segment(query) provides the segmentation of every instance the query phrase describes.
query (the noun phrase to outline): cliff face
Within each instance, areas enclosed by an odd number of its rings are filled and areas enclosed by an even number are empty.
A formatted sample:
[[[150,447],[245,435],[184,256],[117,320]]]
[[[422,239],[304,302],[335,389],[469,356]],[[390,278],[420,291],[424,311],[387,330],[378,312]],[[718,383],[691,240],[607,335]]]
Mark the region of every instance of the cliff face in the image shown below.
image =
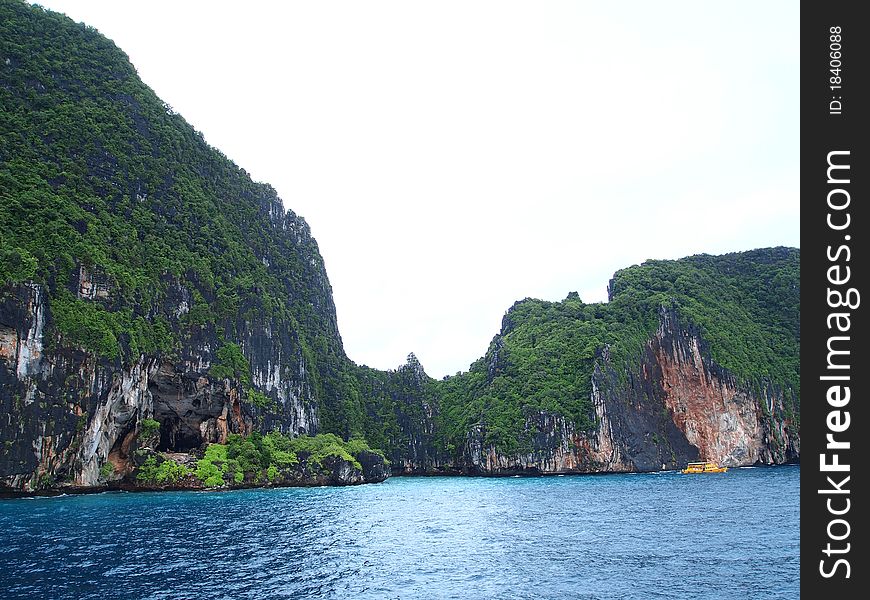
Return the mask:
[[[0,398],[5,418],[0,425],[3,447],[0,453],[0,473],[4,485],[14,489],[30,489],[52,485],[57,480],[80,485],[89,485],[98,478],[98,471],[116,442],[141,413],[149,413],[151,408],[147,374],[153,369],[153,360],[136,361],[125,368],[100,363],[85,353],[73,350],[57,351],[51,348],[52,340],[47,334],[51,328],[51,313],[44,289],[35,283],[5,288],[0,298]]]
[[[421,364],[412,352],[408,357],[406,364],[393,371],[384,372],[364,367],[357,368],[357,377],[365,408],[365,426],[366,438],[373,446],[387,450],[393,474],[441,473],[446,474],[458,473],[457,469],[440,444],[438,431],[439,401],[433,380],[427,376]]]
[[[251,180],[142,83],[124,54],[97,31],[23,2],[1,2],[0,11],[0,253],[0,486],[18,490],[62,486],[93,486],[105,479],[107,460],[123,473],[133,468],[130,457],[145,418],[160,422],[159,451],[188,451],[237,433],[278,430],[290,434],[314,434],[327,429],[348,437],[354,431],[348,416],[359,402],[352,376],[354,366],[344,355],[328,278],[316,243],[305,221],[285,208],[272,187]]]
[[[798,462],[800,454],[799,432],[787,408],[793,400],[781,388],[768,384],[758,386],[743,382],[713,361],[707,344],[696,327],[687,324],[674,309],[661,308],[659,327],[633,363],[615,365],[606,349],[599,356],[594,367],[591,397],[595,426],[581,431],[566,417],[541,410],[525,416],[523,430],[528,442],[526,451],[506,454],[493,444],[486,444],[487,430],[483,423],[471,428],[458,456],[452,461],[404,462],[402,472],[454,472],[484,475],[621,472],[650,471],[681,468],[690,461],[711,460],[727,467]]]
[[[633,364],[615,364],[606,347],[597,357],[592,377],[593,428],[582,430],[564,416],[545,411],[528,412],[523,421],[527,450],[508,454],[487,441],[487,426],[481,423],[469,429],[462,446],[450,453],[441,445],[439,385],[428,378],[416,358],[393,373],[369,371],[364,396],[388,402],[370,415],[384,427],[382,445],[393,449],[389,457],[394,474],[439,473],[503,475],[512,474],[644,471],[679,468],[691,460],[713,460],[728,466],[781,463],[799,460],[800,440],[793,418],[788,415],[786,391],[772,385],[750,386],[714,362],[702,334],[672,309],[661,309],[657,329]],[[266,411],[245,401],[241,384],[208,376],[218,338],[203,333],[187,343],[174,361],[144,356],[128,365],[97,359],[79,350],[59,347],[52,335],[51,309],[39,284],[23,284],[6,291],[0,299],[0,382],[5,419],[0,425],[3,445],[0,464],[6,488],[25,490],[51,486],[97,486],[104,483],[100,468],[109,461],[118,475],[133,472],[133,449],[142,419],[153,417],[161,423],[158,450],[183,451],[194,449],[206,442],[225,443],[227,434],[276,429],[294,433],[316,433],[318,411],[311,394],[304,358],[297,350],[295,366],[282,359],[286,348],[294,348],[292,337],[285,331],[276,336],[267,325],[249,324],[250,335],[240,337],[257,387],[276,399]],[[498,351],[491,358],[490,373],[498,369]]]
[[[131,477],[151,453],[201,453],[206,443],[224,444],[230,435],[277,431],[291,435],[331,432],[346,440],[361,436],[388,455],[393,472],[491,474],[632,471],[677,467],[701,457],[732,465],[798,460],[799,250],[784,248],[644,263],[615,274],[608,303],[584,304],[574,292],[559,304],[528,299],[513,305],[487,354],[462,375],[432,381],[413,355],[397,370],[385,372],[356,365],[345,357],[324,262],[306,222],[285,207],[272,187],[254,182],[143,84],[124,54],[94,30],[24,2],[0,2],[0,325],[0,490],[28,491],[106,486]],[[322,462],[339,471],[313,474],[311,481],[356,482],[383,478],[385,465],[376,451],[357,469],[353,458]],[[294,484],[311,479],[285,461],[276,481]],[[248,469],[238,485],[262,481]],[[143,437],[146,422],[157,429]]]
[[[798,460],[800,453],[799,431],[788,408],[794,401],[784,389],[768,382],[753,388],[740,383],[736,377],[719,366],[711,358],[707,345],[696,330],[679,323],[676,313],[665,311],[661,329],[650,349],[661,369],[661,379],[665,405],[672,416],[673,421],[692,446],[699,449],[700,457],[731,466],[754,464],[779,464]]]
[[[103,359],[81,349],[65,347],[55,331],[50,303],[43,285],[30,283],[6,287],[0,295],[0,401],[4,418],[0,422],[0,485],[14,489],[27,490],[61,485],[94,486],[102,483],[100,469],[111,459],[117,473],[132,471],[130,449],[145,418],[153,418],[161,422],[158,450],[189,451],[209,442],[225,443],[227,434],[276,429],[293,434],[317,433],[317,403],[312,391],[306,362],[291,330],[265,322],[246,322],[238,339],[249,364],[255,389],[261,390],[269,405],[260,407],[248,402],[243,384],[237,379],[219,379],[208,375],[221,341],[216,331],[203,330],[185,340],[174,358],[144,355],[128,363]],[[173,303],[168,310],[181,312]]]
[[[680,468],[692,460],[712,460],[728,466],[781,463],[799,461],[799,356],[800,322],[799,249],[770,248],[719,256],[699,255],[673,261],[652,260],[617,272],[610,284],[608,303],[585,304],[575,292],[560,302],[526,299],[513,304],[486,354],[464,373],[421,386],[432,416],[419,417],[402,429],[407,438],[432,429],[432,450],[423,461],[405,460],[402,472],[450,472],[490,474],[644,471]]]
[[[689,326],[675,310],[661,309],[659,328],[645,346],[639,365],[629,370],[627,381],[621,382],[614,368],[596,372],[612,425],[611,429],[621,448],[621,454],[632,470],[655,470],[659,468],[677,468],[692,460],[711,460],[727,466],[743,466],[757,464],[778,464],[797,460],[799,456],[799,438],[797,430],[785,407],[790,401],[783,390],[770,384],[754,385],[742,381],[713,361],[708,345],[696,327]]]
[[[42,285],[29,283],[6,287],[0,295],[0,438],[0,492],[32,492],[72,489],[204,489],[203,481],[194,476],[196,457],[189,455],[209,443],[226,444],[229,433],[249,434],[255,431],[280,431],[293,435],[318,433],[318,407],[306,365],[292,331],[268,324],[246,323],[248,334],[239,337],[240,346],[248,361],[254,388],[268,401],[264,407],[251,402],[241,378],[219,379],[210,374],[220,336],[206,330],[188,339],[173,358],[147,355],[128,363],[97,358],[82,349],[65,347],[54,326],[51,306]],[[356,466],[348,457],[328,456],[314,467],[303,462],[260,482],[250,478],[228,483],[227,487],[323,485],[346,485],[382,481],[390,474],[381,455],[363,450],[354,457],[362,466]],[[163,484],[136,481],[137,469],[149,455],[162,460],[170,457],[191,470],[181,481]],[[159,421],[159,430],[150,440],[142,434],[146,418]]]

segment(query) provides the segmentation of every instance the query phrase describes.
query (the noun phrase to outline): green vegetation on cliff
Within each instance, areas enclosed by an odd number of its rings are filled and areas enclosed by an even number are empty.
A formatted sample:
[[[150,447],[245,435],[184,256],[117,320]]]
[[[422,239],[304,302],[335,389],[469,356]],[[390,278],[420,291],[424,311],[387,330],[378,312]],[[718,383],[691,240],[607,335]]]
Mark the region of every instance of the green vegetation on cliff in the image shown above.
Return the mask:
[[[234,384],[245,409],[270,426],[305,421],[287,403],[317,401],[317,410],[305,427],[337,436],[291,439],[275,434],[231,437],[226,446],[211,445],[195,472],[204,481],[244,482],[245,476],[272,479],[304,454],[312,466],[333,455],[353,462],[367,440],[395,460],[413,464],[460,456],[473,430],[506,455],[529,451],[537,432],[527,426],[530,416],[542,412],[561,415],[582,431],[596,425],[590,399],[594,368],[610,369],[616,378],[629,378],[665,307],[699,330],[717,364],[751,386],[775,385],[788,392],[793,419],[799,419],[799,250],[777,248],[720,256],[699,255],[676,261],[653,260],[617,272],[611,282],[609,303],[585,304],[574,292],[560,303],[526,299],[511,307],[487,352],[464,373],[435,382],[412,354],[405,366],[386,372],[355,365],[344,355],[322,257],[304,219],[286,211],[273,188],[255,182],[145,86],[123,52],[93,29],[24,2],[0,1],[0,289],[32,279],[48,292],[48,340],[52,350],[84,349],[103,362],[119,365],[146,355],[178,362],[185,352],[206,354],[202,374]],[[155,462],[142,469],[149,482],[183,476],[178,468]],[[261,348],[259,379],[254,372],[256,345],[266,330],[272,337]],[[87,428],[86,412],[69,437]],[[277,375],[294,383],[276,391]],[[149,425],[153,437],[159,434],[157,421]]]
[[[652,260],[616,273],[610,285],[611,304],[627,307],[633,306],[649,315],[650,309],[663,305],[673,305],[691,322],[699,327],[703,338],[709,343],[713,359],[719,364],[744,379],[764,379],[779,385],[799,390],[800,302],[800,250],[780,247],[715,256],[699,255],[675,261]]]
[[[719,256],[699,255],[677,260],[653,260],[618,271],[610,284],[610,302],[586,304],[573,292],[560,302],[527,299],[514,304],[503,318],[502,328],[483,357],[472,364],[467,372],[435,381],[426,376],[413,354],[406,365],[388,373],[362,368],[358,371],[359,389],[367,409],[360,422],[363,435],[395,459],[437,455],[448,460],[460,457],[471,431],[479,427],[484,443],[509,456],[531,451],[536,430],[528,425],[529,417],[540,412],[563,416],[579,430],[588,430],[596,424],[591,402],[593,372],[597,364],[624,381],[638,365],[644,346],[659,328],[662,308],[675,311],[686,324],[697,328],[709,347],[713,360],[754,389],[769,384],[781,388],[792,405],[787,407],[790,417],[799,423],[800,251],[788,248],[771,248]]]
[[[330,317],[311,306],[323,265],[305,222],[291,213],[281,220],[281,203],[272,187],[253,182],[247,173],[202,140],[202,136],[143,84],[124,53],[92,28],[72,23],[67,17],[19,2],[0,2],[0,71],[4,85],[0,87],[0,225],[2,232],[2,283],[35,278],[49,284],[53,302],[71,304],[67,313],[88,313],[77,321],[60,318],[55,325],[70,341],[107,356],[139,350],[119,341],[124,334],[141,338],[141,318],[159,309],[168,285],[180,280],[196,301],[184,323],[190,327],[218,321],[225,325],[240,315],[268,315],[290,320],[312,338],[331,328]],[[108,286],[108,296],[86,307],[63,293],[82,265]],[[144,348],[158,349],[171,334],[161,331]]]
[[[452,452],[464,443],[468,430],[481,424],[486,434],[485,441],[507,454],[529,451],[535,431],[526,428],[526,416],[542,411],[567,417],[579,429],[587,429],[595,423],[590,399],[593,369],[606,351],[616,376],[625,378],[636,364],[644,345],[657,330],[662,307],[675,309],[682,319],[699,328],[702,338],[709,343],[713,360],[752,387],[770,383],[786,390],[794,403],[792,417],[799,420],[799,249],[773,248],[720,256],[700,255],[672,261],[653,260],[617,272],[611,282],[609,303],[584,304],[574,292],[560,303],[529,299],[516,303],[504,317],[502,329],[483,358],[473,364],[468,372],[436,383],[441,408],[437,426],[441,446]]]
[[[406,363],[397,369],[385,372],[362,366],[356,371],[357,387],[365,406],[365,411],[359,418],[360,433],[376,447],[384,449],[392,460],[398,461],[410,458],[420,458],[421,454],[431,453],[433,440],[431,431],[426,431],[426,426],[438,404],[435,394],[437,383],[426,375],[417,357],[411,352]]]
[[[216,350],[210,373],[216,379],[230,378],[244,388],[243,398],[261,412],[278,411],[277,392],[257,389],[252,380],[252,346],[242,344],[253,323],[282,337],[282,368],[305,378],[300,402],[318,401],[320,428],[348,438],[362,431],[362,406],[353,365],[345,356],[337,329],[331,290],[316,243],[303,219],[285,209],[272,186],[255,182],[160,99],[138,77],[127,56],[95,29],[25,2],[0,0],[0,285],[32,280],[43,285],[49,296],[49,337],[58,348],[81,348],[106,361],[129,363],[144,354],[175,360],[195,344]]]

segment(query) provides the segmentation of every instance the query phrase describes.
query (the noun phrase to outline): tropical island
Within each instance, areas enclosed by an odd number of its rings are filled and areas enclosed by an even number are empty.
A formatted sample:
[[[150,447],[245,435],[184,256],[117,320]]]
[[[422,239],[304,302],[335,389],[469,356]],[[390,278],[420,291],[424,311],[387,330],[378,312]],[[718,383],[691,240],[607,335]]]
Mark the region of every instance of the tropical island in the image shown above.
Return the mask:
[[[610,282],[607,303],[586,303],[574,292],[558,303],[526,298],[510,307],[485,353],[464,372],[439,380],[430,378],[413,354],[396,370],[383,371],[356,364],[344,352],[323,258],[305,220],[288,209],[271,186],[255,182],[142,83],[126,55],[98,31],[36,6],[8,0],[0,3],[0,338],[0,442],[0,492],[16,494],[113,489],[189,489],[300,485],[341,485],[382,481],[389,475],[432,474],[499,475],[652,471],[681,468],[690,461],[713,460],[724,466],[799,462],[800,250],[780,247],[716,256],[701,254],[678,260],[651,260],[618,271]]]

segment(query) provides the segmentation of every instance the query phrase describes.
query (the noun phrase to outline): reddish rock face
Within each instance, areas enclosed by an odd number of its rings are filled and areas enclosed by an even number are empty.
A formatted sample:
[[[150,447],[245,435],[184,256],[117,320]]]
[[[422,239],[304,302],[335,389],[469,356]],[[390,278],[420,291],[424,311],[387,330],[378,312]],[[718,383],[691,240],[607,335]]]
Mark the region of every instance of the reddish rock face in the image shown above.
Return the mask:
[[[18,347],[18,338],[17,333],[14,329],[0,325],[0,359],[9,362],[16,360]]]
[[[680,362],[680,357],[668,354],[659,349],[658,358],[662,370],[665,405],[672,415],[674,422],[691,444],[698,448],[701,459],[715,461],[723,465],[732,466],[755,463],[759,457],[759,451],[762,444],[762,430],[758,404],[744,393],[732,387],[729,383],[710,376],[700,365]]]
[[[665,405],[676,425],[691,444],[697,448],[701,459],[713,461],[726,466],[742,466],[760,463],[780,463],[797,458],[799,447],[797,432],[791,431],[791,421],[785,415],[783,392],[767,387],[759,394],[754,394],[723,369],[717,368],[702,347],[703,342],[696,333],[684,330],[673,322],[674,315],[665,314],[659,331],[651,346],[661,371]]]
[[[647,342],[639,362],[632,365],[614,365],[606,352],[594,372],[592,399],[597,425],[593,431],[579,432],[561,416],[544,413],[527,416],[526,430],[533,433],[533,451],[519,456],[505,456],[482,444],[486,432],[481,429],[471,431],[464,451],[468,461],[463,470],[482,474],[619,472],[676,469],[693,460],[711,460],[726,466],[744,466],[758,464],[777,464],[799,460],[800,448],[799,435],[785,410],[787,392],[767,384],[747,385],[712,360],[708,347],[696,329],[682,322],[677,312],[662,309],[659,330]],[[620,370],[627,372],[628,377],[616,377]]]

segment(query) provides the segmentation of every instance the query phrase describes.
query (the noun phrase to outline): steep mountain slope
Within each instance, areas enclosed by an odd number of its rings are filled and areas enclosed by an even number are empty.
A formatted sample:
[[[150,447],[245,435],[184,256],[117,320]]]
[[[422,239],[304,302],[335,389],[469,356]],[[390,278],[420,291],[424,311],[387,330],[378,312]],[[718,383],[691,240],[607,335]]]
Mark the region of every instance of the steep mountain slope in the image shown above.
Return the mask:
[[[0,439],[0,478],[15,488],[54,484],[57,479],[92,486],[109,455],[121,452],[137,434],[142,419],[154,415],[161,423],[160,449],[182,450],[225,438],[227,433],[276,428],[292,434],[328,430],[347,436],[352,433],[347,415],[354,415],[353,365],[344,356],[329,284],[318,248],[304,219],[286,210],[270,186],[252,182],[245,172],[203,141],[202,137],[140,81],[126,56],[97,31],[21,1],[0,2],[0,330]]]
[[[774,248],[719,256],[699,255],[675,261],[652,261],[617,272],[609,286],[609,303],[584,304],[575,293],[556,303],[529,299],[516,303],[504,317],[501,331],[493,340],[485,356],[473,364],[468,372],[440,381],[421,381],[418,394],[432,407],[416,433],[433,430],[435,443],[424,460],[401,460],[402,452],[393,452],[393,462],[412,472],[449,470],[474,473],[575,472],[674,468],[701,457],[731,465],[790,462],[799,458],[799,250]]]

